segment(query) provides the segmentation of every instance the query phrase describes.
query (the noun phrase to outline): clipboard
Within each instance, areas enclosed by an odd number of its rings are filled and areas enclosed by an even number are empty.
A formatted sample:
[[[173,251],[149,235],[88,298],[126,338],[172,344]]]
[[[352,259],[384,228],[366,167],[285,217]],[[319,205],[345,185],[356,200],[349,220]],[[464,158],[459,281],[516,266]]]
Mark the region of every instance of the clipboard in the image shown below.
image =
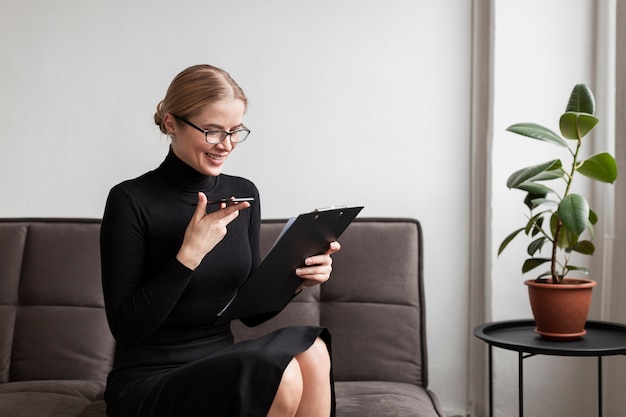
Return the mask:
[[[237,319],[243,319],[265,313],[281,311],[289,302],[293,298],[295,290],[299,287],[303,280],[295,274],[296,268],[302,267],[305,258],[327,252],[329,243],[338,239],[364,207],[354,207],[319,209],[291,219],[287,223],[271,249],[259,265],[239,288],[236,294],[224,308],[217,315],[216,325]]]

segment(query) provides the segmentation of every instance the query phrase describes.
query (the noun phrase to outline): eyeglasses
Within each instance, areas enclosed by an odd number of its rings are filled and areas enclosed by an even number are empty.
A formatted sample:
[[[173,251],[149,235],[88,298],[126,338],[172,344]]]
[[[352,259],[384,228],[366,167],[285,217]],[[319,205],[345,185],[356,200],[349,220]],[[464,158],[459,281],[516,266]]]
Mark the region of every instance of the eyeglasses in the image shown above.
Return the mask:
[[[244,127],[229,132],[219,129],[206,130],[194,124],[182,117],[172,114],[173,117],[178,120],[203,133],[205,137],[206,142],[210,144],[220,144],[229,136],[232,143],[240,143],[246,140],[251,131]]]

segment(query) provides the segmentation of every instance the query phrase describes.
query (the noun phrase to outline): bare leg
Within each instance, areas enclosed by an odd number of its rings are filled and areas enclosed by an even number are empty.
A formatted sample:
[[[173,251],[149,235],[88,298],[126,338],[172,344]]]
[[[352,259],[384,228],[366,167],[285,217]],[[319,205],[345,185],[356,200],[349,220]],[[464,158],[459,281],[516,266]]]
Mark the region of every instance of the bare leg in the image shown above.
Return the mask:
[[[295,416],[298,417],[329,417],[331,408],[330,370],[331,366],[329,354],[326,344],[318,337],[313,345],[306,351],[296,356],[301,372],[303,384],[303,391],[299,407]]]
[[[310,348],[295,357],[289,364],[284,372],[275,397],[267,417],[329,417],[331,408],[330,369],[331,365],[328,350],[325,343],[319,337]]]
[[[294,417],[300,404],[303,391],[303,382],[302,375],[298,361],[294,358],[288,365],[283,374],[273,402],[266,417]]]

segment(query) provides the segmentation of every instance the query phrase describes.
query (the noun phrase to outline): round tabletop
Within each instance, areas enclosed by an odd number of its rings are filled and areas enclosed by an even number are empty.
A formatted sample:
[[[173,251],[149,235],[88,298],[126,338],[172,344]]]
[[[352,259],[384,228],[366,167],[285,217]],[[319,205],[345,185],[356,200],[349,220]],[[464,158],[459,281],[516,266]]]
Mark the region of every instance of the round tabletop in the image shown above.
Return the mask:
[[[587,321],[586,326],[587,334],[579,339],[571,341],[553,341],[544,339],[534,332],[535,324],[534,320],[515,320],[487,323],[477,326],[474,330],[474,335],[491,345],[505,349],[528,353],[537,354],[569,356],[601,356],[626,354],[626,325],[601,321]]]

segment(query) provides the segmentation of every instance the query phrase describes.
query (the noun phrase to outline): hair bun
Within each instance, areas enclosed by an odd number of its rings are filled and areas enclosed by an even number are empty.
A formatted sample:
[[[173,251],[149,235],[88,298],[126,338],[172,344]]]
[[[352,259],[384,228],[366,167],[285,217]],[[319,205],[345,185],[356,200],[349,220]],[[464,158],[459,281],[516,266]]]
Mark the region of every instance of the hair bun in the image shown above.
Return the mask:
[[[164,125],[163,118],[164,118],[163,111],[163,100],[162,100],[157,104],[157,109],[154,115],[154,120],[155,124],[159,127],[162,133],[167,134],[167,132]]]

